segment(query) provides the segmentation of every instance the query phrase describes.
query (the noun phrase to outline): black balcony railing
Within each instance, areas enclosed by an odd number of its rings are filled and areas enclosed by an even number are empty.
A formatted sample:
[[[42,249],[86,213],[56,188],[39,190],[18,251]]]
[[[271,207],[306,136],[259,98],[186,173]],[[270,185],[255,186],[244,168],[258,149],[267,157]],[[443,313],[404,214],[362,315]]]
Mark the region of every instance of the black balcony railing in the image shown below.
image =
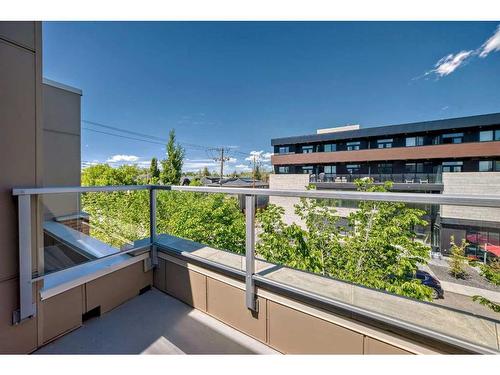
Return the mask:
[[[391,181],[395,183],[418,184],[427,184],[429,183],[434,184],[442,182],[441,174],[429,173],[415,173],[393,174],[360,174],[356,173],[350,174],[331,174],[322,173],[318,174],[310,174],[310,182],[314,183],[318,182],[337,183],[353,183],[355,180],[365,178],[371,178],[376,183],[382,183],[387,181]]]

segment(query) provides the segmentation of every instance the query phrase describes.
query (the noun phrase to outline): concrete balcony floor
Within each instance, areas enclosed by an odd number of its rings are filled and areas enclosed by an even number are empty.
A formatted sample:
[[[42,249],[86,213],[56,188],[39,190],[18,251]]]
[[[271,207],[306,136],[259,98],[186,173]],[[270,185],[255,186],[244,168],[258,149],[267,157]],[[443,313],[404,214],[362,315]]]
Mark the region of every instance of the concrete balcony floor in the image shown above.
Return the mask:
[[[275,350],[200,311],[196,310],[174,298],[155,289],[152,289],[109,312],[97,318],[91,319],[85,322],[82,327],[39,349],[35,354],[279,354]]]

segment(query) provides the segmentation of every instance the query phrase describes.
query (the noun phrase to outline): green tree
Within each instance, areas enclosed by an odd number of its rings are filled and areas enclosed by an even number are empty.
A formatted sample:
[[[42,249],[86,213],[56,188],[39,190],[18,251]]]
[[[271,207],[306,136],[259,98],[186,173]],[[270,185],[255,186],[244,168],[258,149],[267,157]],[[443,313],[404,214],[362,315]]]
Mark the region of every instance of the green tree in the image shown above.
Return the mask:
[[[209,194],[162,191],[157,194],[157,223],[159,233],[165,233],[199,242],[212,247],[243,253],[245,246],[245,218],[239,207],[238,199],[222,194]],[[131,244],[135,241],[149,236],[149,193],[143,190],[123,192],[99,192],[85,193],[81,195],[82,210],[88,213],[90,218],[90,232],[91,236],[118,248]],[[134,184],[143,171],[136,167],[127,167],[113,168],[104,164],[86,168],[81,175],[86,186],[95,185],[113,185]],[[193,180],[192,184],[196,186],[200,181]]]
[[[210,173],[207,167],[205,166],[202,171],[201,174],[201,176],[206,177],[210,176]]]
[[[261,169],[260,171],[260,166],[257,164],[255,167],[254,173],[253,174],[253,178],[256,180],[261,180],[262,178]]]
[[[498,304],[484,297],[479,295],[476,295],[472,297],[473,302],[477,302],[484,306],[485,306],[498,313],[500,313],[500,304]]]
[[[142,184],[141,176],[144,174],[144,170],[135,165],[125,165],[115,168],[112,167],[107,164],[96,164],[83,169],[81,176],[81,181],[83,186],[95,186],[118,185],[133,185]]]
[[[258,213],[258,220],[261,230],[256,248],[258,253],[270,261],[371,287],[382,289],[398,294],[426,300],[431,298],[432,291],[418,280],[410,277],[417,269],[417,264],[427,262],[429,247],[415,240],[414,227],[426,224],[422,218],[424,211],[408,207],[401,203],[363,201],[359,203],[359,208],[348,216],[348,227],[343,228],[338,224],[339,218],[330,202],[311,199],[301,199],[299,204],[295,206],[296,212],[303,222],[304,226],[293,223],[289,225],[283,222],[284,209],[273,205]],[[374,186],[372,180],[357,181],[359,191],[387,191],[391,185]]]
[[[89,214],[90,235],[112,246],[119,248],[149,235],[149,197],[147,191],[132,191],[128,192],[93,192],[81,194],[81,200],[82,210]],[[83,186],[130,185],[141,184],[145,181],[141,178],[145,171],[139,167],[126,165],[114,168],[106,164],[99,164],[83,169],[81,178]]]
[[[169,191],[158,194],[157,210],[158,232],[168,234],[198,242],[208,246],[244,254],[245,244],[245,218],[240,209],[237,198],[221,194],[212,194],[185,192]]]
[[[495,285],[500,286],[500,260],[496,259],[489,264],[481,264],[480,267],[481,271],[481,275],[485,277],[488,281]]]
[[[178,185],[182,174],[182,169],[185,153],[185,152],[181,145],[177,144],[175,138],[175,131],[173,128],[169,133],[169,140],[167,144],[167,158],[161,161],[162,165],[162,169],[160,177],[162,183],[168,185]]]
[[[153,157],[151,160],[150,168],[149,169],[150,183],[155,184],[159,182],[160,175],[160,171],[158,167],[158,165],[157,158]]]
[[[451,254],[449,274],[456,278],[465,278],[467,275],[466,269],[467,259],[465,256],[465,249],[467,245],[468,245],[464,238],[459,246],[458,244],[456,246],[453,235],[450,242],[451,246],[450,250]]]

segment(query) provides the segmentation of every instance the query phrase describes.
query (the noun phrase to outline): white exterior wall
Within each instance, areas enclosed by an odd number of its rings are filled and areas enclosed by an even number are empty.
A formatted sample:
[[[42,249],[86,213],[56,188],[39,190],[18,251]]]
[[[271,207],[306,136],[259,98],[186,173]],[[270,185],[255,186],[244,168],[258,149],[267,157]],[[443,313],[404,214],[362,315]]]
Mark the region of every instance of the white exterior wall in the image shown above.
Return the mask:
[[[309,184],[309,174],[271,174],[269,177],[269,189],[292,190],[302,190],[306,191],[306,188]],[[305,225],[300,218],[296,215],[294,205],[300,202],[300,198],[288,197],[281,197],[271,196],[269,199],[269,203],[283,207],[285,210],[284,220],[286,224],[296,223],[302,226]]]
[[[460,173],[443,173],[443,194],[485,195],[495,195],[500,197],[500,173],[496,172],[464,172]],[[441,208],[441,216],[444,218],[452,218],[485,221],[489,221],[500,222],[500,208],[467,207],[443,205]]]

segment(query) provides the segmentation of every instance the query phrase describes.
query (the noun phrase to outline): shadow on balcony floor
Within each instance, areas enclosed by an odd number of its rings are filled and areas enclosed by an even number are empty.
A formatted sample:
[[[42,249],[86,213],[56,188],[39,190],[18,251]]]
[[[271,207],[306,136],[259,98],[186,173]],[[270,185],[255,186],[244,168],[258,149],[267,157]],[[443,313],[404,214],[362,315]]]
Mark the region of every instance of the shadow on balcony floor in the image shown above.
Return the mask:
[[[135,298],[103,316],[85,322],[82,327],[39,349],[35,354],[276,354],[274,350],[265,345],[205,314],[192,308],[176,299],[154,289],[142,295]]]

